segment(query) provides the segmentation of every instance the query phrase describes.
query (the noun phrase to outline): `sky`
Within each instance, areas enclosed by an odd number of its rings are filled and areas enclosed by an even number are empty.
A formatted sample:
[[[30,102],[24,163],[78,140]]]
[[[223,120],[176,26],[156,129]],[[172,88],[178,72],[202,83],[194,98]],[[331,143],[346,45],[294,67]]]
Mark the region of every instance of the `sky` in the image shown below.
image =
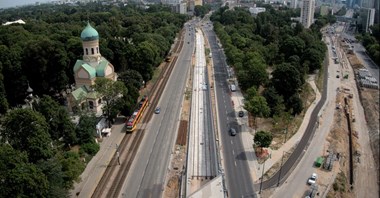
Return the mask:
[[[45,3],[51,1],[49,0],[0,0],[0,8],[8,8],[18,6],[26,5],[31,4],[35,4],[36,2]]]

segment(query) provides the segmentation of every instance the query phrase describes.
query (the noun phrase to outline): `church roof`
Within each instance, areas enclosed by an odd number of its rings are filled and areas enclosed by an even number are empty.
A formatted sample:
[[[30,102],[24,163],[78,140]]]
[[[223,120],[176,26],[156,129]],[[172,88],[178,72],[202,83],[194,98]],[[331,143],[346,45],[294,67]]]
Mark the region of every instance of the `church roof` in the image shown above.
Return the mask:
[[[87,97],[88,91],[86,87],[87,86],[84,86],[80,87],[72,92],[71,93],[73,97],[76,101],[81,101],[85,98]]]
[[[99,39],[99,35],[97,31],[89,24],[91,23],[88,23],[84,30],[81,33],[81,37],[82,41],[90,41],[97,40]]]
[[[99,63],[99,64],[96,69],[97,76],[101,77],[105,77],[105,70],[107,66],[109,63],[110,62],[106,59],[102,57]]]
[[[89,73],[90,77],[91,78],[97,77],[96,76],[97,71],[91,66],[82,60],[77,60],[75,65],[74,66],[73,70],[75,74],[80,68],[86,69],[85,70]]]

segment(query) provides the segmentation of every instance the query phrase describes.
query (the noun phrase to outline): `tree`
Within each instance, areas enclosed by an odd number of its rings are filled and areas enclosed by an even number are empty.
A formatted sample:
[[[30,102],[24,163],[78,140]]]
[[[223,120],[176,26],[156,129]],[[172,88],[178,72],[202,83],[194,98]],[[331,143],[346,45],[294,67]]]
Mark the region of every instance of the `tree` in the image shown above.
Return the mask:
[[[64,174],[63,179],[64,179],[65,187],[67,188],[71,188],[73,184],[74,181],[78,181],[80,175],[83,171],[85,167],[85,165],[81,162],[79,154],[75,152],[69,151],[58,157],[62,165],[62,170]]]
[[[15,150],[9,145],[0,143],[0,179],[1,183],[0,188],[0,197],[47,197],[49,184],[47,180],[45,175],[33,164],[28,162],[26,153]]]
[[[84,116],[81,116],[78,126],[77,125],[75,132],[76,130],[77,139],[79,144],[92,143],[94,142],[94,137],[96,129],[96,118],[92,116],[92,117],[86,115],[82,115]]]
[[[200,6],[202,5],[196,5],[194,8],[194,10],[195,16],[203,18],[207,13],[210,9],[210,6],[208,5]]]
[[[301,87],[303,83],[303,77],[297,69],[297,68],[292,65],[288,63],[284,63],[279,65],[278,65],[272,74],[272,83],[278,93],[282,95],[285,99],[289,97],[298,92],[298,91]]]
[[[5,93],[6,94],[3,82],[4,79],[2,73],[1,74],[2,70],[2,64],[0,61],[0,114],[3,114],[7,112],[8,108],[8,104]]]
[[[265,98],[261,96],[256,96],[247,100],[245,104],[245,108],[246,110],[253,114],[255,124],[256,126],[256,118],[259,117],[266,117],[270,115],[270,109],[268,106]]]
[[[263,91],[263,98],[264,96],[271,110],[271,116],[276,115],[280,115],[285,109],[283,97],[279,95],[273,86],[270,86]]]
[[[298,94],[295,94],[289,98],[287,102],[287,109],[291,111],[293,115],[296,115],[302,112],[303,108],[303,103],[301,99],[299,98]]]
[[[66,188],[64,179],[65,175],[65,174],[62,169],[63,168],[61,163],[56,157],[52,157],[52,158],[45,160],[41,160],[37,162],[36,166],[43,172],[46,177],[49,184],[48,187],[47,197],[62,198],[64,198],[69,197],[69,193],[67,188]]]
[[[49,96],[44,95],[36,106],[36,110],[42,114],[48,122],[49,126],[49,134],[53,140],[59,140],[59,138],[63,137],[66,144],[74,144],[76,141],[75,131],[74,126],[70,119],[67,111]]]
[[[259,146],[261,149],[261,151],[263,147],[264,148],[269,147],[273,139],[273,137],[271,133],[269,132],[263,131],[259,131],[255,133],[254,137],[254,141],[255,145]]]
[[[1,136],[2,136],[1,141],[5,142],[6,141],[13,147],[19,150],[24,151],[28,154],[28,158],[30,162],[35,162],[41,159],[47,159],[51,157],[53,153],[51,146],[52,141],[48,132],[48,126],[44,118],[41,114],[30,109],[15,109],[6,114],[2,123]]]
[[[97,78],[95,81],[95,86],[94,84],[95,91],[99,93],[102,98],[105,102],[105,106],[103,107],[103,111],[106,112],[107,118],[110,126],[112,121],[116,117],[119,110],[117,106],[116,107],[117,102],[122,96],[126,95],[128,91],[123,82],[119,81],[112,81],[111,79],[105,78]]]

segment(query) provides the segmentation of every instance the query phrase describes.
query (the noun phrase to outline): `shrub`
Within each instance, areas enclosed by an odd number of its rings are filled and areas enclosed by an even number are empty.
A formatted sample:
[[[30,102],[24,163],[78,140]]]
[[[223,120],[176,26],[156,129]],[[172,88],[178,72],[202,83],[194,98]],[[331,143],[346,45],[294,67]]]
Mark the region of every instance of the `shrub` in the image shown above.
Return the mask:
[[[94,155],[99,151],[100,146],[96,143],[86,143],[82,145],[81,144],[80,153],[82,152],[82,151],[88,154],[93,156]]]

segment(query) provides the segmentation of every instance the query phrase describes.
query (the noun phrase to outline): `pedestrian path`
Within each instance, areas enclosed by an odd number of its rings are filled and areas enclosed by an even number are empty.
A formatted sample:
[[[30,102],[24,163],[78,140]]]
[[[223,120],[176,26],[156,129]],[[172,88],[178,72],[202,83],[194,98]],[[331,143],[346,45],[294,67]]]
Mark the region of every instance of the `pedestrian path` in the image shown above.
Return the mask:
[[[256,131],[248,126],[248,118],[246,110],[243,108],[244,104],[244,98],[239,90],[235,92],[232,92],[231,97],[234,105],[234,109],[236,113],[237,120],[241,128],[241,138],[251,173],[252,178],[254,182],[257,182],[261,176],[262,172],[263,165],[258,163],[253,146],[253,138]],[[273,165],[280,161],[282,157],[284,152],[287,152],[293,148],[299,142],[303,135],[310,119],[311,114],[321,97],[321,95],[315,84],[313,75],[307,81],[310,85],[314,91],[316,95],[316,99],[309,107],[305,114],[303,121],[298,130],[289,140],[277,150],[273,150],[268,148],[270,156],[265,162],[264,173],[268,171]],[[245,116],[242,118],[238,117],[237,113],[242,110],[243,110]]]
[[[86,198],[91,197],[96,188],[96,187],[103,175],[108,165],[112,159],[116,151],[117,145],[119,145],[123,138],[125,134],[123,131],[124,123],[121,118],[119,123],[118,122],[112,126],[111,135],[103,138],[100,144],[100,149],[98,152],[91,160],[87,165],[84,171],[80,176],[81,179],[79,183],[75,182],[74,185],[74,189],[70,191],[71,197],[81,197]]]

